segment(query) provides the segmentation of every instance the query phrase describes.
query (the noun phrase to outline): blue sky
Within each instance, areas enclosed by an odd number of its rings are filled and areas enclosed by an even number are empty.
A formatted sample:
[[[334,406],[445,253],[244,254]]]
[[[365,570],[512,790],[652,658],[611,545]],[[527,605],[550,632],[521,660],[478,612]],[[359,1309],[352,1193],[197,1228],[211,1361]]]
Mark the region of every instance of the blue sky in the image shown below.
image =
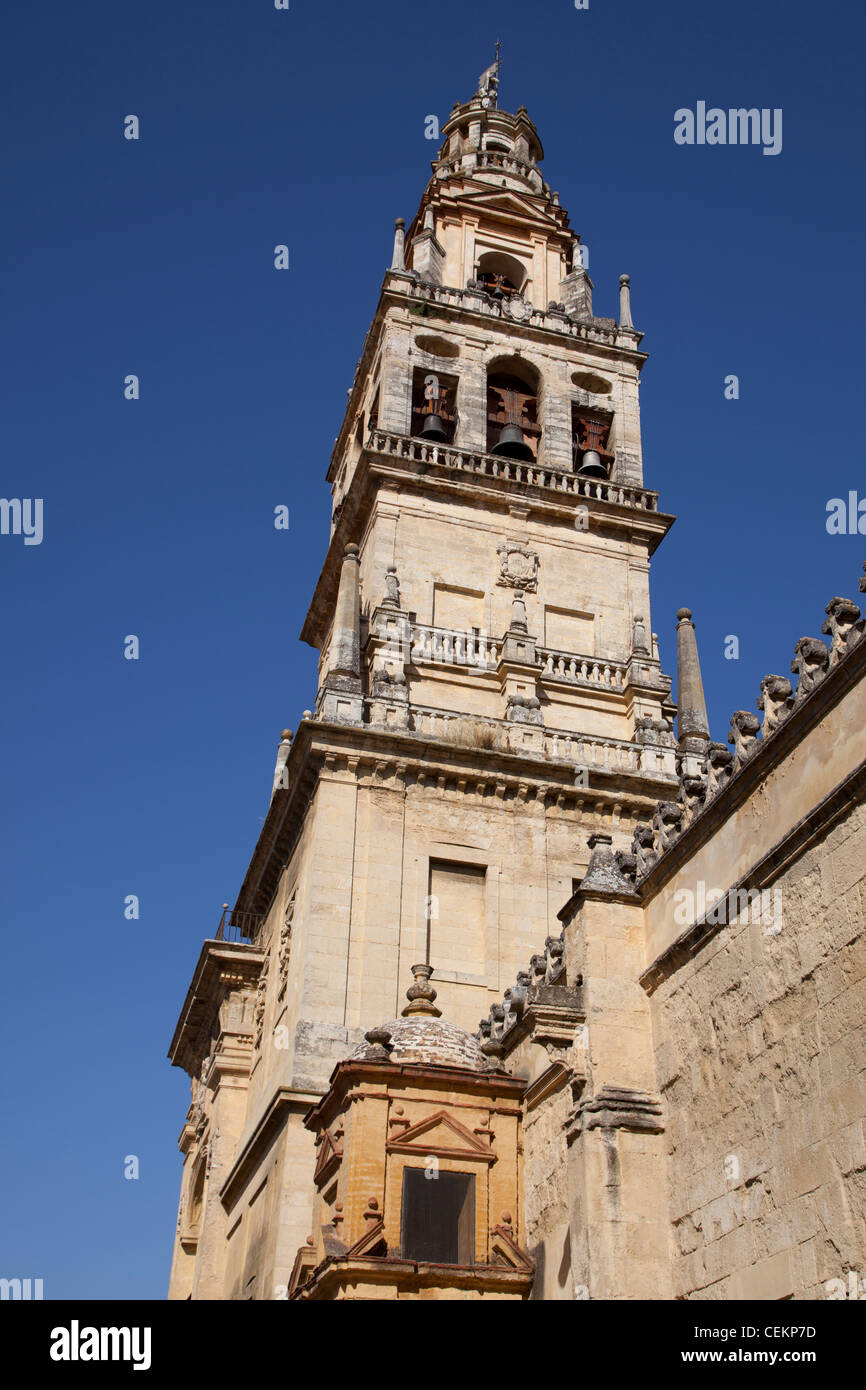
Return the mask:
[[[862,440],[863,10],[851,3],[594,0],[581,12],[569,0],[368,4],[202,0],[129,7],[95,1],[83,7],[47,3],[6,12],[2,83],[4,321],[2,496],[45,499],[43,544],[2,535],[3,923],[4,1174],[0,1275],[44,1278],[46,1297],[164,1297],[181,1167],[175,1144],[188,1101],[188,1082],[164,1057],[201,943],[237,891],[266,809],[278,734],[314,701],[315,654],[296,641],[328,539],[327,460],[390,251],[394,217],[412,218],[435,151],[424,122],[470,96],[499,36],[503,43],[502,106],[526,104],[546,146],[545,172],[589,248],[597,314],[616,314],[618,274],[631,273],[634,317],[651,357],[641,386],[646,480],[679,520],[653,562],[653,619],[666,669],[674,670],[676,608],[694,609],[714,736],[725,739],[732,710],[752,707],[765,671],[786,672],[798,636],[819,635],[824,606],[835,593],[856,597],[866,537],[827,535],[827,499],[866,489]],[[753,147],[677,147],[673,112],[697,104],[783,109],[783,152],[774,158]],[[291,270],[274,271],[274,244],[290,246]],[[141,400],[123,400],[126,374],[140,375]],[[139,115],[141,139],[123,140],[123,118]],[[140,1180],[123,1180],[124,1155],[139,1156]],[[140,636],[140,661],[123,659],[123,638]],[[289,532],[272,528],[276,505],[290,507]],[[740,400],[724,400],[724,376],[739,376]],[[126,895],[140,896],[140,920],[124,920]],[[739,660],[724,659],[727,635],[740,638]]]

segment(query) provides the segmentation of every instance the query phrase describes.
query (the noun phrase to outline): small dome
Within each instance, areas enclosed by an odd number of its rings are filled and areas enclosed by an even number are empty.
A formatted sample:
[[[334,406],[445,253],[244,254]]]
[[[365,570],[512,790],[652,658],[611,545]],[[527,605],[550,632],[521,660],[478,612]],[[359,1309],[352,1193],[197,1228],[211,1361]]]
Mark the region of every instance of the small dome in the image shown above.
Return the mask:
[[[351,1054],[354,1060],[376,1059],[383,1060],[383,1052],[387,1051],[388,1061],[394,1064],[413,1063],[457,1067],[479,1071],[486,1069],[486,1059],[480,1048],[478,1038],[457,1025],[426,1015],[395,1018],[380,1029],[370,1030],[377,1036],[390,1035],[384,1048],[377,1042],[365,1041]]]

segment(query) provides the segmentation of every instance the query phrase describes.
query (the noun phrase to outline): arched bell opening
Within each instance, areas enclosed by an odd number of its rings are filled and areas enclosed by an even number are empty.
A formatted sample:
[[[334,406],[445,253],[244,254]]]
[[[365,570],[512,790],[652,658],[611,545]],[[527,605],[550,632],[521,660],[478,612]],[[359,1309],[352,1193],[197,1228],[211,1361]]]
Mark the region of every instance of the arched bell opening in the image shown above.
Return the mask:
[[[491,364],[487,378],[487,453],[531,462],[537,458],[541,434],[539,419],[539,377],[535,369],[517,358]]]
[[[411,435],[434,444],[445,444],[453,442],[456,430],[457,416],[456,404],[458,379],[456,375],[435,373],[423,368],[416,368],[413,374]]]
[[[573,469],[584,476],[605,479],[610,478],[614,457],[610,445],[612,417],[607,413],[592,411],[573,405],[572,410]]]
[[[503,252],[486,252],[479,258],[476,268],[476,282],[495,299],[500,300],[516,294],[523,294],[528,281],[526,268],[517,258]]]

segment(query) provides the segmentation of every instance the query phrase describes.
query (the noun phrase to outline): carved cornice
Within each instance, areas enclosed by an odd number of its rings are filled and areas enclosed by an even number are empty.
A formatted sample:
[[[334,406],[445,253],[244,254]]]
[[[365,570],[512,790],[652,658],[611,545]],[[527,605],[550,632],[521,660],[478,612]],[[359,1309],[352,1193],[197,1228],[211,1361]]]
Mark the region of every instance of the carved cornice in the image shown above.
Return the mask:
[[[211,940],[203,944],[188,992],[167,1054],[173,1065],[181,1066],[193,1078],[198,1077],[202,1061],[210,1050],[210,1034],[213,1021],[227,995],[238,989],[255,988],[264,959],[263,953],[252,945]]]

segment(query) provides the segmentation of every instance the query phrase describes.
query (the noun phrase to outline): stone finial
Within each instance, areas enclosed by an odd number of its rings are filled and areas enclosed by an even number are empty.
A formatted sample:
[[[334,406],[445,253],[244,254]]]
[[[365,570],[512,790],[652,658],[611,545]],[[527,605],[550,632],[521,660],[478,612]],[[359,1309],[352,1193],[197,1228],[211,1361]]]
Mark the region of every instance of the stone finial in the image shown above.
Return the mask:
[[[403,271],[405,268],[404,251],[405,231],[405,220],[399,217],[395,222],[394,242],[392,263],[390,267],[392,271]]]
[[[731,720],[731,725],[728,742],[734,745],[733,772],[737,771],[757,752],[759,745],[757,737],[760,729],[760,721],[756,715],[749,711],[734,711]]]
[[[281,731],[281,737],[274,772],[271,795],[271,801],[277,790],[288,789],[289,783],[288,778],[287,765],[291,749],[293,734],[292,729],[285,729]]]
[[[619,326],[624,329],[633,330],[634,326],[631,315],[630,292],[630,275],[624,274],[619,277],[620,295],[620,313]]]
[[[510,630],[524,633],[528,631],[527,624],[527,617],[524,592],[518,589],[513,596],[510,626]]]
[[[761,726],[762,741],[771,736],[790,714],[793,704],[791,682],[785,677],[774,674],[768,674],[761,681],[761,692],[757,701],[757,708],[763,712],[763,721]]]
[[[434,214],[432,206],[428,206],[425,211],[423,225],[423,230],[433,232],[435,231],[435,223]]]
[[[388,1060],[393,1047],[390,1031],[383,1027],[369,1029],[365,1034],[365,1040],[372,1045],[367,1055],[367,1060]]]
[[[691,611],[682,607],[677,613],[678,663],[678,741],[682,750],[689,752],[704,753],[709,739],[709,729],[694,626]]]
[[[647,635],[643,615],[636,615],[634,619],[633,628],[632,650],[633,654],[650,656],[650,649],[647,643]]]
[[[859,638],[859,632],[855,634],[860,612],[859,607],[850,600],[842,597],[834,597],[826,607],[827,618],[822,626],[822,632],[831,638],[829,658],[829,669],[831,669],[846,655],[850,645]]]
[[[368,1199],[367,1207],[363,1215],[366,1228],[365,1234],[371,1232],[379,1223],[382,1219],[378,1201],[374,1196]]]
[[[407,991],[407,997],[410,1002],[402,1009],[403,1017],[414,1017],[425,1016],[433,1018],[441,1017],[441,1011],[433,1004],[438,993],[429,983],[434,968],[425,962],[411,966],[414,982]]]
[[[791,671],[798,676],[798,682],[794,697],[794,709],[800,704],[823,679],[827,672],[829,664],[829,655],[826,645],[818,639],[803,637],[795,644],[795,654],[791,664]]]
[[[383,606],[398,608],[400,607],[400,592],[399,581],[397,575],[396,566],[392,565],[387,568],[385,579],[385,595],[382,601]]]

